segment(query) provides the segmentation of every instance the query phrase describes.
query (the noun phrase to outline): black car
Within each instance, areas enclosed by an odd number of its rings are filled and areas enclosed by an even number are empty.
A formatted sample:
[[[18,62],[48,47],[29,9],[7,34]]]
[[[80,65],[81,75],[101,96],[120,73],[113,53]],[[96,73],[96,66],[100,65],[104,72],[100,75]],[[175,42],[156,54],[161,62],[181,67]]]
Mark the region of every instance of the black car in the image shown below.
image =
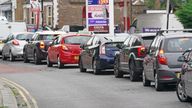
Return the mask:
[[[93,36],[85,45],[81,45],[82,51],[80,55],[79,63],[80,71],[81,72],[86,72],[87,69],[93,69],[94,74],[98,74],[102,71],[101,70],[109,69],[113,69],[114,62],[114,58],[115,54],[119,49],[115,46],[118,44],[123,43],[123,42],[128,35],[129,37],[129,34],[119,34],[115,36],[99,35]]]
[[[119,53],[116,53],[115,60],[114,69],[114,73],[116,78],[120,78],[123,77],[124,74],[130,74],[130,80],[133,81],[139,80],[141,75],[142,75],[143,67],[143,59],[145,55],[145,51],[149,46],[153,39],[154,39],[155,35],[154,33],[145,33],[141,34],[134,34],[127,38],[121,46],[119,46],[120,50]]]
[[[158,35],[156,37],[151,44],[146,56],[144,59],[144,64],[143,62],[144,68],[143,75],[143,85],[146,86],[150,86],[151,82],[155,82],[155,89],[158,91],[163,90],[164,86],[167,85],[176,85],[176,83],[178,80],[178,75],[180,74],[182,63],[178,62],[177,59],[184,51],[192,46],[192,33],[182,32],[178,32],[170,33],[171,31],[167,32],[169,33],[163,33],[166,31],[159,31]]]
[[[189,49],[185,51],[178,59],[178,61],[183,63],[181,72],[181,76],[179,76],[179,80],[177,84],[177,88],[176,91],[178,99],[182,102],[187,102],[192,101],[192,49]]]
[[[33,36],[32,41],[29,41],[28,44],[25,45],[23,51],[24,62],[26,63],[30,61],[30,60],[34,60],[35,65],[36,64],[40,64],[42,60],[46,60],[47,56],[47,51],[49,46],[54,38],[61,34],[64,34],[64,32],[50,31],[44,31],[40,32],[36,32]]]

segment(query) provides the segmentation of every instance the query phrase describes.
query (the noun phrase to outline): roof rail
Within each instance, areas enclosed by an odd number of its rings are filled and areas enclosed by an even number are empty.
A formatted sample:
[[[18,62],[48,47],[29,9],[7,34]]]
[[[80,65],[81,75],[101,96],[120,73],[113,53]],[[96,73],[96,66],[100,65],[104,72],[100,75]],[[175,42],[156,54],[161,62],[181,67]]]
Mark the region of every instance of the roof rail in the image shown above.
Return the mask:
[[[156,35],[158,36],[159,35],[163,35],[164,32],[168,33],[169,32],[183,32],[181,31],[186,32],[192,32],[192,29],[173,29],[171,30],[163,30],[157,31]]]

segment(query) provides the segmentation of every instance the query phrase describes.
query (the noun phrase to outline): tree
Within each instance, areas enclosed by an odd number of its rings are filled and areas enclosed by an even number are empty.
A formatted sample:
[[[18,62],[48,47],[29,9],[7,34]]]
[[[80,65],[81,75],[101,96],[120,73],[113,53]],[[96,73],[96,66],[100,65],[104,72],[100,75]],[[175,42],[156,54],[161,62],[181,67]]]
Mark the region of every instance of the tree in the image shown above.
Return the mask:
[[[177,12],[175,13],[181,23],[183,24],[184,28],[192,28],[192,0],[188,0],[187,3],[186,3],[175,11]]]

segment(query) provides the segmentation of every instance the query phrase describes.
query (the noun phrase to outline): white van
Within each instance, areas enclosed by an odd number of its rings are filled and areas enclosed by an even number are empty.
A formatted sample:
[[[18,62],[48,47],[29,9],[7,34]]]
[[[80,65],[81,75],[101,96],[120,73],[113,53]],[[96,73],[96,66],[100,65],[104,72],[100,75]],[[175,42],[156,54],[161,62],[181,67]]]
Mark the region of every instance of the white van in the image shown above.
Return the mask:
[[[4,43],[3,45],[3,41],[10,33],[17,32],[27,32],[26,23],[24,22],[8,22],[6,18],[2,16],[0,16],[0,53],[1,55],[2,50]]]

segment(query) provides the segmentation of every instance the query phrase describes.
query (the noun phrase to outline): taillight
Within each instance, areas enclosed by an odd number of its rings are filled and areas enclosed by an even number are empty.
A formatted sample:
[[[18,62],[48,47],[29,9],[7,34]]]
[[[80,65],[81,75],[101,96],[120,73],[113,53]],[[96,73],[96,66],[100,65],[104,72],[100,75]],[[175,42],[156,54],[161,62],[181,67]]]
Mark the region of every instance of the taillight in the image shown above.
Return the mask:
[[[19,45],[19,42],[17,40],[13,40],[12,43],[14,45]]]
[[[64,51],[68,51],[70,49],[66,48],[68,47],[62,44],[61,46]]]
[[[105,49],[105,45],[102,45],[100,52],[100,54],[105,55],[106,53]]]
[[[146,47],[142,46],[137,49],[138,53],[138,57],[142,57],[145,56],[145,48]]]
[[[164,50],[160,50],[158,56],[157,55],[158,61],[159,63],[165,65],[167,65],[167,59],[164,54]]]
[[[45,48],[45,45],[43,41],[41,41],[40,44],[40,48],[43,49]]]

